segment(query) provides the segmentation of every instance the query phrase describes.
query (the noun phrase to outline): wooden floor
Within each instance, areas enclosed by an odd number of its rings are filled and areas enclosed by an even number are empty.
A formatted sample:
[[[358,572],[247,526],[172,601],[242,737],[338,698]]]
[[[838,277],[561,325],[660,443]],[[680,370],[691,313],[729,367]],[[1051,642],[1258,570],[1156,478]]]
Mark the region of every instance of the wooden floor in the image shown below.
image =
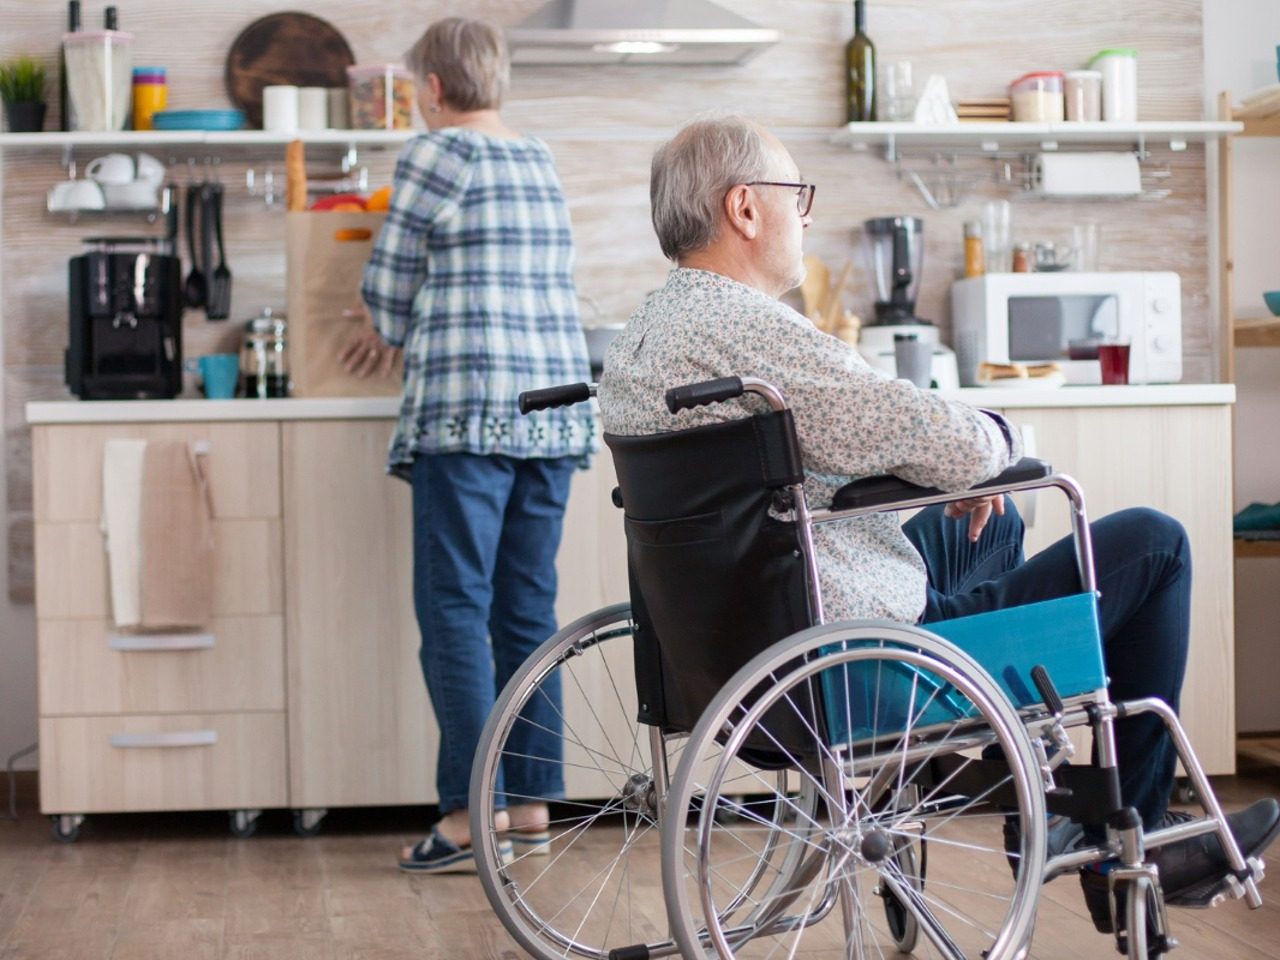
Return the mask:
[[[329,816],[318,838],[298,839],[286,814],[268,811],[256,836],[242,841],[228,836],[225,817],[214,814],[103,816],[88,819],[79,842],[63,845],[52,840],[47,821],[25,796],[18,823],[0,820],[0,960],[411,960],[494,958],[517,960],[523,956],[492,914],[475,877],[408,877],[394,869],[396,848],[420,835],[424,810],[338,811]],[[1182,946],[1173,956],[1182,960],[1257,960],[1280,957],[1280,875],[1262,887],[1273,899],[1255,913],[1234,901],[1212,911],[1173,911],[1172,924]],[[1075,881],[1067,877],[1046,887],[1032,955],[1043,960],[1115,957],[1113,941],[1092,931]],[[1243,758],[1241,776],[1219,782],[1220,799],[1231,809],[1263,795],[1280,795],[1280,769]]]

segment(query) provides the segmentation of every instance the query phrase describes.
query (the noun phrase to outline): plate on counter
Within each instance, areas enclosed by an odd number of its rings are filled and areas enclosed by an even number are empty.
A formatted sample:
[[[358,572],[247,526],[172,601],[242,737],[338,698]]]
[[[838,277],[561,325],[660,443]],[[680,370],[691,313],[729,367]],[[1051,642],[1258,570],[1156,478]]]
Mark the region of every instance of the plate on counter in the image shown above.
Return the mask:
[[[1064,373],[1057,372],[1048,375],[1036,377],[1014,377],[992,380],[977,380],[976,385],[980,387],[993,388],[1003,388],[1007,387],[1018,389],[1055,388],[1063,386],[1066,382]]]
[[[244,128],[245,114],[239,110],[215,109],[194,110],[159,111],[153,114],[152,120],[154,131],[178,131],[195,130],[218,131],[234,131]]]

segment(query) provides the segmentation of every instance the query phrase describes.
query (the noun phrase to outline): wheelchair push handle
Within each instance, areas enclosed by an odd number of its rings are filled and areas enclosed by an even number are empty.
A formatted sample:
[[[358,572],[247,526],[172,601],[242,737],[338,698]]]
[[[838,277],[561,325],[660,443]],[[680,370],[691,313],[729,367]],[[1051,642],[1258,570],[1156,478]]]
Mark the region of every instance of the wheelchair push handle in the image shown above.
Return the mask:
[[[521,414],[553,408],[572,405],[586,400],[595,395],[595,384],[575,383],[521,392],[518,398],[518,406]]]
[[[725,377],[671,388],[666,391],[665,400],[669,411],[674,414],[681,410],[734,399],[744,394],[744,383],[741,377]]]

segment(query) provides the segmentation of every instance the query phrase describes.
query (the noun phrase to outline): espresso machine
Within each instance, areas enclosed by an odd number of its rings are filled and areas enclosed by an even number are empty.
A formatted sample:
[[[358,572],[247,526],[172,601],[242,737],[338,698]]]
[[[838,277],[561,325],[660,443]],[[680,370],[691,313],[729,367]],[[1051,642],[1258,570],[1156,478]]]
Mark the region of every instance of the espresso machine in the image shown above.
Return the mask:
[[[938,329],[931,321],[917,317],[915,309],[923,261],[923,222],[917,217],[896,216],[868,219],[863,226],[865,247],[876,290],[875,319],[863,325],[860,331],[858,349],[870,366],[896,376],[895,335],[909,335],[931,343],[933,350],[931,370],[933,384],[940,389],[953,389],[959,386],[955,354],[940,342]]]
[[[182,313],[181,266],[169,238],[108,238],[87,238],[90,249],[69,261],[69,343],[65,356],[65,379],[71,392],[82,399],[158,399],[175,397],[182,389]]]

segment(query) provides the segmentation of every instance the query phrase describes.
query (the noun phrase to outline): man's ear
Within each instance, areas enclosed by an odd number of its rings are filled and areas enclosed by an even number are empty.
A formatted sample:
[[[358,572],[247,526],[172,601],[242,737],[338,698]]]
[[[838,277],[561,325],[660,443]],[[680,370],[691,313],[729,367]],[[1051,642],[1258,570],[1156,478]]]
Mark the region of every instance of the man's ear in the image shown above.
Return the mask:
[[[723,203],[723,211],[727,226],[739,234],[743,239],[752,240],[758,235],[760,228],[760,213],[754,192],[745,185],[736,185],[726,193]]]

